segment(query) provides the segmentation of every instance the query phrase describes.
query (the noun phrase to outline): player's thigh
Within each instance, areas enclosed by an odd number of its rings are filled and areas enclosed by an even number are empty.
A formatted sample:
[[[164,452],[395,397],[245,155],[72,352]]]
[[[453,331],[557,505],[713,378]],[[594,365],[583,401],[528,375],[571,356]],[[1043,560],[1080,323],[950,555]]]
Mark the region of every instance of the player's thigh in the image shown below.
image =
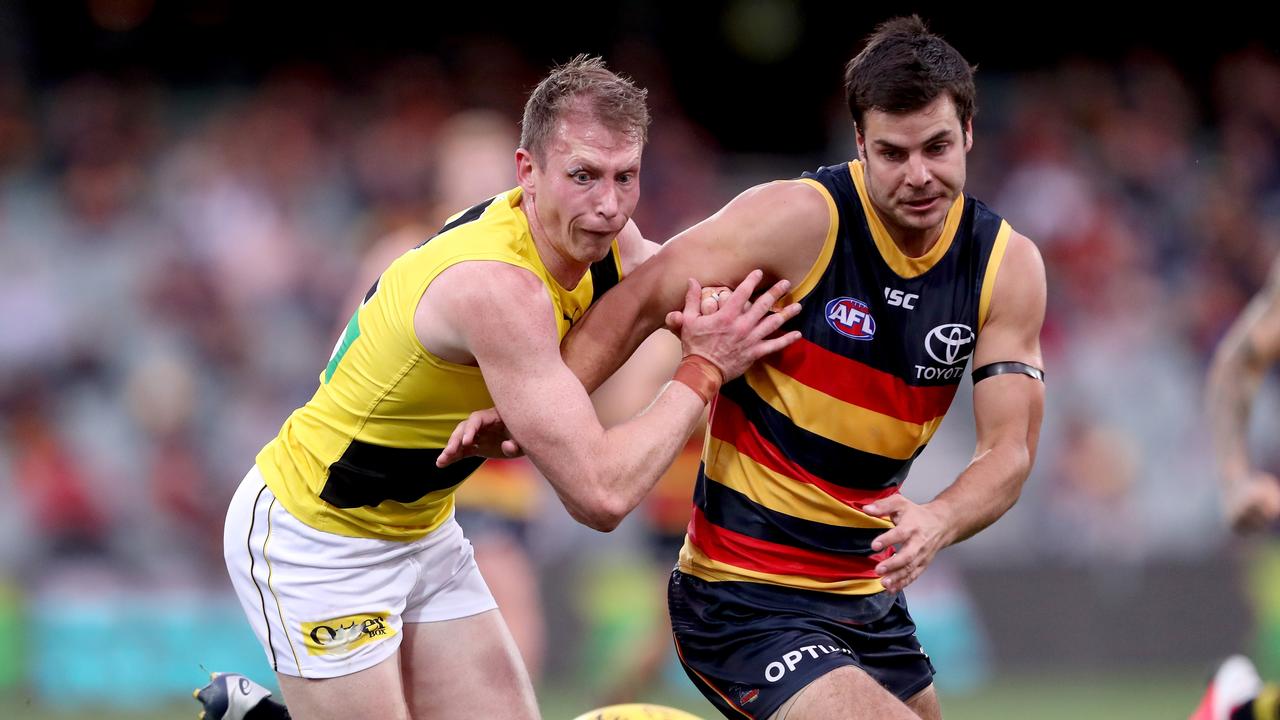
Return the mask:
[[[855,666],[847,665],[835,669],[816,679],[797,694],[772,716],[772,720],[919,720],[919,716],[863,670]]]
[[[940,706],[934,686],[932,684],[906,701],[907,706],[923,720],[941,720],[942,716]]]
[[[533,688],[514,641],[498,611],[490,610],[472,616],[448,620],[405,624],[401,653],[401,667],[405,692],[415,720],[467,720],[480,717],[507,718],[514,720],[533,720],[539,717]]]
[[[392,655],[372,667],[344,676],[322,679],[305,679],[277,672],[277,678],[291,717],[295,720],[345,720],[362,717],[392,720],[410,720],[412,716],[405,698],[397,655]]]

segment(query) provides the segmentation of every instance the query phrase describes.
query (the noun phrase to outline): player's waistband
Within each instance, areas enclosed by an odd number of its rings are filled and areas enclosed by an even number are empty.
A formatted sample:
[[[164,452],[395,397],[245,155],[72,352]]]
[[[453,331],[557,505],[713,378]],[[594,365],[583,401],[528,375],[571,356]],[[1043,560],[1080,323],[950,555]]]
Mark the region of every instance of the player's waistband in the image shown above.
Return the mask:
[[[696,603],[721,605],[725,607],[745,605],[764,612],[788,613],[801,612],[826,618],[839,623],[857,625],[873,622],[882,618],[891,610],[899,594],[887,591],[866,595],[844,595],[757,583],[736,581],[707,581],[676,569],[673,573],[690,596],[686,599]]]

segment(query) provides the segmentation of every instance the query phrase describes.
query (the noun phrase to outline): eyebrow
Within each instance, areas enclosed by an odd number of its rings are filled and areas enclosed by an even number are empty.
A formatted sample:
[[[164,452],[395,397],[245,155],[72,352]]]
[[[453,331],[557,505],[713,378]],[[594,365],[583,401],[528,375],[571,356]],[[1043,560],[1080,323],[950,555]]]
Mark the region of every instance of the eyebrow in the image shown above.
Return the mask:
[[[921,144],[926,147],[940,141],[952,139],[953,131],[950,129],[942,129],[931,136]],[[878,147],[893,149],[903,149],[899,146],[882,139],[875,139],[872,144]]]
[[[581,171],[586,171],[595,174],[604,174],[599,164],[579,157],[573,159],[574,161],[569,163],[567,167],[567,172],[574,173]],[[639,168],[640,163],[637,161],[614,171],[617,173],[635,173]]]

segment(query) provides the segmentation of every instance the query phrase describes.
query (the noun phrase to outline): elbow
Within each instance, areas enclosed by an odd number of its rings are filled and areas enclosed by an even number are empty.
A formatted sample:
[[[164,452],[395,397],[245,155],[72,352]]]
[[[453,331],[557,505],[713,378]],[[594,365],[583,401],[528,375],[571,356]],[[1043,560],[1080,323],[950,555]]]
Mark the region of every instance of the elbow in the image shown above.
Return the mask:
[[[1014,506],[1020,498],[1027,479],[1029,478],[1034,462],[1034,450],[1026,446],[1022,446],[1016,456],[1014,474],[1013,476],[1015,480],[1011,485],[1008,495],[1006,512]]]
[[[624,516],[604,511],[581,511],[575,512],[571,511],[571,515],[577,522],[601,533],[608,533],[616,529]]]
[[[596,496],[571,505],[566,505],[571,515],[577,522],[599,532],[606,533],[611,532],[616,529],[626,515],[628,508],[622,506],[616,499],[600,494]]]
[[[616,529],[623,517],[619,515],[602,514],[596,516],[589,522],[583,523],[592,529],[602,533],[609,533]]]
[[[589,527],[600,532],[607,533],[616,529],[627,513],[627,509],[615,500],[610,498],[605,498],[598,502],[592,517],[592,522],[588,523]]]

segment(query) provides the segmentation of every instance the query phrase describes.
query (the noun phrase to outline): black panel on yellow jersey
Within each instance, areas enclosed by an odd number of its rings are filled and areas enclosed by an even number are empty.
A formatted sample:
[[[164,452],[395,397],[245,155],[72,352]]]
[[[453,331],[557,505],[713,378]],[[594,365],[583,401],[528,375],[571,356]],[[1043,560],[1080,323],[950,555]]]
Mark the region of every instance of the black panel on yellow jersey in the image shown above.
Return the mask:
[[[472,412],[493,405],[478,367],[453,363],[433,355],[421,345],[414,329],[415,308],[429,284],[448,267],[467,261],[499,261],[531,271],[541,279],[551,299],[560,339],[599,294],[596,288],[616,284],[622,275],[618,244],[572,288],[563,288],[540,261],[521,203],[522,194],[518,187],[453,216],[437,235],[396,259],[380,277],[350,321],[320,379],[320,386],[311,400],[287,419],[278,435],[258,455],[257,462],[269,486],[289,512],[312,527],[342,535],[400,540],[414,540],[432,531],[451,515],[455,487],[481,464],[473,458],[440,470],[433,465],[454,427]]]

